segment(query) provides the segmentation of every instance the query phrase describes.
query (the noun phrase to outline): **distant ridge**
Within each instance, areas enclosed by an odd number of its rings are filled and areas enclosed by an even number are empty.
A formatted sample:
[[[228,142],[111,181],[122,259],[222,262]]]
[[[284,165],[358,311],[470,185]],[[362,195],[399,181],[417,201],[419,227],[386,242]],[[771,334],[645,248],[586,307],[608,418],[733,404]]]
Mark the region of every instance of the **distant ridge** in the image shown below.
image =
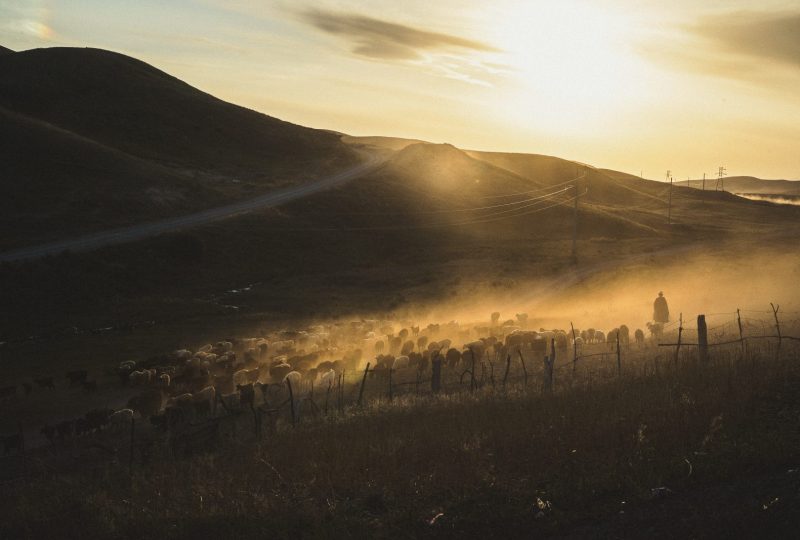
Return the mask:
[[[0,55],[1,55],[13,53],[16,52],[8,48],[1,46],[0,47]]]
[[[774,180],[762,179],[750,176],[733,176],[724,178],[724,187],[726,191],[737,193],[761,194],[784,195],[800,195],[800,181],[796,180]],[[699,189],[702,185],[702,180],[695,179],[692,180],[676,182],[677,185],[687,186]],[[717,182],[717,178],[707,178],[705,182],[707,189],[715,189]]]

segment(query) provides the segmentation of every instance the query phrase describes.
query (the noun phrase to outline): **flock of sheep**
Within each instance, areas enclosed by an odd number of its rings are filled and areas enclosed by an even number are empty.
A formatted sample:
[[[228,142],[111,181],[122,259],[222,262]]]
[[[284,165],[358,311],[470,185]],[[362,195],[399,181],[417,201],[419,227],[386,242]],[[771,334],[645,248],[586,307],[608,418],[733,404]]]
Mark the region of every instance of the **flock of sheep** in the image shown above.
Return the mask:
[[[343,382],[343,372],[354,373],[370,362],[372,374],[389,373],[429,374],[434,364],[440,369],[467,369],[485,361],[491,362],[519,352],[533,358],[556,354],[563,359],[572,348],[577,355],[588,344],[629,345],[631,338],[629,328],[623,325],[606,333],[598,330],[533,330],[529,328],[527,314],[521,314],[503,322],[496,311],[485,324],[462,325],[455,321],[419,327],[408,321],[367,320],[313,326],[304,331],[284,331],[258,338],[232,339],[202,346],[194,350],[182,349],[144,360],[122,362],[115,368],[120,384],[130,396],[125,407],[118,409],[101,408],[92,410],[81,417],[46,425],[40,430],[52,444],[77,436],[103,431],[119,431],[137,417],[162,430],[176,429],[201,419],[254,407],[276,405],[320,389],[324,392]],[[89,392],[97,391],[97,382],[88,380],[87,370],[77,370],[66,374],[70,386],[80,386]],[[45,377],[34,381],[41,389],[54,388],[53,378]],[[633,338],[638,345],[644,344],[644,332],[636,329]],[[6,453],[14,448],[13,436],[3,438]]]

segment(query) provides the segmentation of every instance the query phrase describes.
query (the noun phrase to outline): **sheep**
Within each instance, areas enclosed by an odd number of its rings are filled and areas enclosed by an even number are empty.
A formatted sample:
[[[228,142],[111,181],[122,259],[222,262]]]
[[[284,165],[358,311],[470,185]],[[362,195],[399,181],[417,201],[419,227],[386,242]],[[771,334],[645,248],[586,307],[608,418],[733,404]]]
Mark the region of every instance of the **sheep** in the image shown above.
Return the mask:
[[[336,379],[336,372],[332,368],[327,371],[323,372],[319,376],[319,383],[323,388],[327,388],[331,387],[334,383]]]
[[[285,375],[283,379],[284,383],[288,381],[290,383],[293,390],[297,390],[302,380],[302,374],[296,371],[291,371]]]
[[[175,360],[180,361],[185,361],[192,357],[192,351],[185,349],[182,349],[173,351],[172,356]]]
[[[129,361],[124,361],[119,364],[119,368],[117,368],[121,371],[132,371],[136,369],[136,362],[131,360],[127,360]]]
[[[413,341],[409,340],[405,342],[404,342],[401,349],[400,354],[403,355],[407,355],[411,353],[414,349],[415,345]]]
[[[213,347],[211,344],[207,344],[202,346],[198,349],[198,352],[206,353],[211,352],[211,351]]]
[[[166,373],[161,373],[163,374],[159,375],[157,383],[159,387],[163,388],[167,388],[170,386],[171,380],[170,375]]]
[[[221,395],[220,400],[222,404],[224,409],[229,412],[241,409],[241,404],[240,395],[238,391],[230,393]]]
[[[629,328],[624,324],[619,327],[619,335],[620,343],[624,345],[629,345],[630,333]]]
[[[246,384],[248,381],[248,370],[244,369],[236,371],[233,375],[233,382],[235,386],[242,384]]]
[[[409,357],[405,355],[395,358],[392,364],[392,369],[397,370],[404,369],[409,367]]]
[[[637,329],[634,334],[635,338],[635,341],[637,345],[642,346],[644,343],[645,338],[644,333],[641,329]]]
[[[149,371],[146,370],[142,371],[134,371],[129,374],[128,377],[129,382],[135,386],[145,385],[150,383],[150,375]]]
[[[126,428],[130,427],[132,421],[134,417],[134,411],[129,408],[125,408],[112,412],[108,418],[108,423],[112,431],[121,431]]]
[[[74,370],[66,373],[66,377],[69,381],[69,385],[70,387],[82,385],[86,381],[89,373],[85,370]]]
[[[282,381],[287,374],[293,371],[292,367],[288,363],[280,362],[282,363],[275,364],[270,367],[269,372],[270,376],[273,381]]]
[[[35,378],[34,381],[40,388],[44,388],[54,390],[55,386],[53,377],[48,377]]]
[[[186,393],[176,396],[172,397],[168,399],[166,403],[165,408],[178,407],[190,407],[194,402],[194,396],[190,393]]]
[[[445,357],[445,361],[447,366],[451,368],[455,368],[462,360],[462,353],[455,348],[451,348],[446,351]]]
[[[519,323],[519,326],[523,328],[527,327],[528,318],[528,314],[526,313],[518,313],[517,315],[516,313],[516,318]]]
[[[204,401],[209,403],[209,408],[213,407],[213,403],[215,402],[216,394],[216,389],[212,386],[208,386],[193,394],[192,395],[192,399],[194,403],[199,403]]]

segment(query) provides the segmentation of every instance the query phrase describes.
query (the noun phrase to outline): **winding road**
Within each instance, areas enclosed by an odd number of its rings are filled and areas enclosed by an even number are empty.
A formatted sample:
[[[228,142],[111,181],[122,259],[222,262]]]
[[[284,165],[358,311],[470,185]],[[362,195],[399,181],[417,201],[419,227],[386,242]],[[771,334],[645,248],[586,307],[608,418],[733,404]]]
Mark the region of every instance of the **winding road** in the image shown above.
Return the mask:
[[[314,193],[337,186],[374,170],[381,166],[386,160],[382,156],[364,153],[366,160],[355,166],[339,173],[308,183],[274,191],[255,198],[205,210],[192,214],[135,225],[122,227],[65,240],[12,250],[0,254],[0,262],[6,262],[37,258],[62,252],[67,250],[75,252],[88,251],[107,246],[139,240],[154,235],[207,224],[219,220],[261,209],[277,206]]]

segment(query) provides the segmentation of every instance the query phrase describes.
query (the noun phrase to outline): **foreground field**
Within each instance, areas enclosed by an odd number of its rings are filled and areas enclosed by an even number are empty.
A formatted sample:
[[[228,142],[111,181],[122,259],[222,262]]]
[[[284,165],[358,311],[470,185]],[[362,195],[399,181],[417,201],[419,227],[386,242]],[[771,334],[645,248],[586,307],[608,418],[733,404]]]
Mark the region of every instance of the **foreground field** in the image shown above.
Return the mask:
[[[11,538],[71,537],[94,538],[191,538],[248,537],[308,538],[529,537],[791,537],[800,520],[798,493],[800,486],[800,393],[797,349],[784,345],[779,359],[770,345],[717,350],[705,366],[691,352],[675,358],[652,350],[626,365],[620,378],[589,369],[561,372],[554,393],[543,393],[539,371],[533,372],[527,386],[517,378],[507,386],[486,384],[473,393],[463,386],[436,396],[400,395],[391,403],[376,395],[361,408],[354,406],[306,420],[293,429],[286,422],[262,438],[222,435],[214,447],[186,455],[157,444],[144,454],[137,453],[131,472],[124,449],[117,459],[90,466],[78,459],[70,467],[54,469],[30,461],[28,482],[4,484],[0,536]]]

